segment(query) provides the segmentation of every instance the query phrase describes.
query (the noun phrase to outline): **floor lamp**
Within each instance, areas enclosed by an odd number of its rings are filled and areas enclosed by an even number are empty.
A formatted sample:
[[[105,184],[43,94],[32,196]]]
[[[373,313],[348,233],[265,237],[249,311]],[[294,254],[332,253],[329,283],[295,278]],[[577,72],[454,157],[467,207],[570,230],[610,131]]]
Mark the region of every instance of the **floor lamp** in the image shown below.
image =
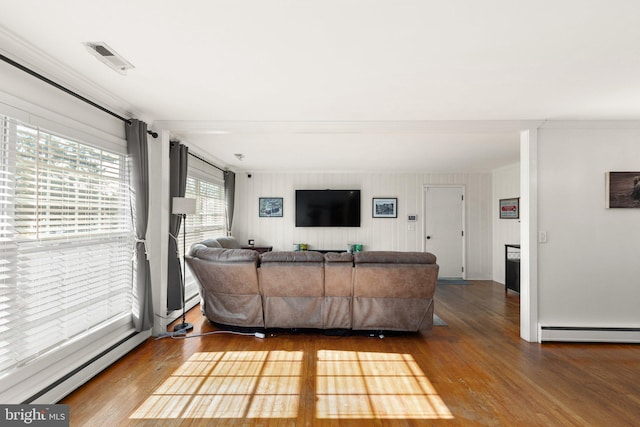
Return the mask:
[[[173,197],[172,202],[172,214],[182,216],[183,242],[183,260],[186,255],[186,216],[189,214],[195,214],[196,210],[196,199],[181,197]],[[193,325],[186,322],[186,304],[185,300],[186,286],[186,261],[184,261],[182,270],[183,274],[182,289],[182,306],[183,310],[182,319],[182,323],[178,324],[174,327],[174,331],[189,331],[193,329]]]

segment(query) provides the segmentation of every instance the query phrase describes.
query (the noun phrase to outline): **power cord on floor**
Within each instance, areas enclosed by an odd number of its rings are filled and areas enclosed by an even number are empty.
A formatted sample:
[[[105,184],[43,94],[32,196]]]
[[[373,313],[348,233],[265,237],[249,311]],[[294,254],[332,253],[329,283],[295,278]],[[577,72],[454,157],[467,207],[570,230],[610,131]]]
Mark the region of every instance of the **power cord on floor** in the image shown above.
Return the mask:
[[[263,339],[265,338],[265,334],[261,332],[250,333],[246,333],[231,331],[215,331],[207,332],[196,334],[187,335],[187,331],[183,329],[171,332],[164,333],[157,336],[155,340],[158,340],[163,338],[170,337],[174,339],[179,339],[200,337],[217,334],[230,334],[248,336],[253,336],[257,338]]]

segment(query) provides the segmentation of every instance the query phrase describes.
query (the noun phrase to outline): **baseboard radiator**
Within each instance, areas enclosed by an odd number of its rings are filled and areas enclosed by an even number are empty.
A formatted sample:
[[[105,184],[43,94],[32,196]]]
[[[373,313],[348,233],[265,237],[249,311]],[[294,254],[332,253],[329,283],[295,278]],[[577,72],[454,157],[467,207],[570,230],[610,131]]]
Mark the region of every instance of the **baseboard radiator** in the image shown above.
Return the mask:
[[[541,326],[539,332],[540,342],[600,342],[623,343],[640,343],[640,328],[624,327],[583,327],[561,326]]]
[[[138,333],[134,333],[99,354],[76,369],[66,375],[55,383],[50,385],[23,403],[38,404],[48,404],[55,403],[75,390],[124,356],[143,342],[150,336],[150,331]]]

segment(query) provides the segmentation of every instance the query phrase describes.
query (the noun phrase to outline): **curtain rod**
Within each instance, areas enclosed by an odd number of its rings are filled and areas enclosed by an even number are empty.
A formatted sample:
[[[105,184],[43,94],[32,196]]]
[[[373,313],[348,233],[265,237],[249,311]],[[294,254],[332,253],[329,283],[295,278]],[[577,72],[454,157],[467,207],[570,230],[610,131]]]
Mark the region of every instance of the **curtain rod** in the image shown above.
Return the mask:
[[[197,155],[190,152],[188,152],[189,155],[194,157],[199,160],[217,169],[223,172],[228,172],[228,170],[223,169],[208,161]]]
[[[73,96],[90,105],[126,123],[131,124],[131,120],[123,117],[90,100],[87,98],[63,86],[15,61],[0,53],[0,59],[7,63],[36,78],[68,94]],[[146,133],[150,134],[153,138],[157,138],[159,134],[149,129]]]

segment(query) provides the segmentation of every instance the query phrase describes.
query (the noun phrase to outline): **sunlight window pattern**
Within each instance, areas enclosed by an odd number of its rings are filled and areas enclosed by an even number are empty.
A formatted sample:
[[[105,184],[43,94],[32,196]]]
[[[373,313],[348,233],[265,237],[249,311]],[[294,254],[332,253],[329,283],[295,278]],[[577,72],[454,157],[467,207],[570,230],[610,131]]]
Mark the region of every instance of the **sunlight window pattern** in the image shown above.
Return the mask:
[[[308,359],[313,356],[300,351],[243,351],[195,353],[166,380],[153,393],[129,418],[136,419],[287,419],[299,417],[300,405],[313,401],[316,405],[316,419],[450,419],[455,418],[410,354],[325,350],[319,350],[314,361]],[[309,381],[303,367],[315,366],[316,396],[303,395],[302,382],[303,375]]]
[[[300,394],[300,387],[303,353],[298,351],[256,351],[252,352],[234,351],[232,352],[208,352],[196,353],[167,379],[129,418],[136,419],[210,418],[214,419],[227,418],[293,418],[297,416]]]
[[[133,234],[125,155],[110,152],[59,136],[6,117],[0,117],[1,140],[0,149],[0,373],[5,373],[97,327],[131,314],[131,299]],[[8,327],[15,322],[20,322],[20,328]]]
[[[316,414],[317,418],[334,419],[449,419],[453,417],[447,407],[411,355],[407,354],[322,350],[318,352],[316,393],[317,401]]]

